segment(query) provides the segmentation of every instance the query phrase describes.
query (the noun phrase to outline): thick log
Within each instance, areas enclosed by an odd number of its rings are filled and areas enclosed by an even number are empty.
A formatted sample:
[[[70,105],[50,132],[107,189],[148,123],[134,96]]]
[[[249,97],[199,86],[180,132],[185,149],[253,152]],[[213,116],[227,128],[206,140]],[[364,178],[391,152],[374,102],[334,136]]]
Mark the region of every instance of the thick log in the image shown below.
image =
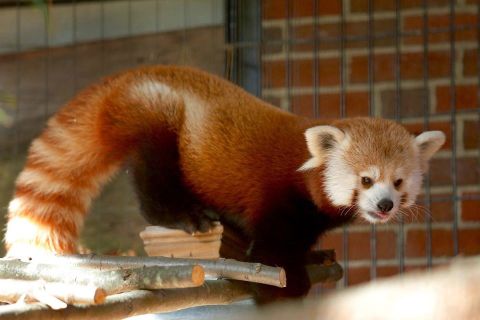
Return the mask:
[[[132,316],[150,313],[170,312],[196,306],[229,304],[250,297],[248,287],[240,283],[233,283],[226,280],[218,280],[214,281],[206,281],[203,286],[194,288],[148,291],[140,290],[109,296],[104,304],[91,306],[68,306],[67,308],[59,310],[52,310],[45,306],[40,304],[29,305],[19,304],[0,306],[0,319],[5,320],[16,319],[14,320],[31,319],[41,320],[72,319],[121,319]]]
[[[145,266],[141,267],[104,270],[100,270],[81,268],[70,266],[66,267],[55,264],[47,264],[32,262],[25,262],[13,259],[0,259],[0,278],[7,279],[36,280],[44,280],[48,282],[60,282],[70,284],[87,285],[91,285],[102,288],[109,294],[141,289],[180,288],[194,287],[202,285],[204,281],[204,272],[201,266],[194,264],[178,266]]]
[[[157,266],[186,266],[194,264],[199,265],[203,267],[207,276],[211,279],[221,278],[246,281],[270,285],[280,287],[286,287],[286,277],[284,269],[277,267],[272,267],[257,263],[252,263],[242,262],[230,259],[218,259],[214,260],[202,259],[185,259],[158,257],[135,257],[113,256],[99,256],[93,254],[89,255],[54,256],[45,258],[36,258],[31,262],[46,263],[65,266],[87,268],[93,268],[101,270],[112,270],[122,268],[127,268]]]

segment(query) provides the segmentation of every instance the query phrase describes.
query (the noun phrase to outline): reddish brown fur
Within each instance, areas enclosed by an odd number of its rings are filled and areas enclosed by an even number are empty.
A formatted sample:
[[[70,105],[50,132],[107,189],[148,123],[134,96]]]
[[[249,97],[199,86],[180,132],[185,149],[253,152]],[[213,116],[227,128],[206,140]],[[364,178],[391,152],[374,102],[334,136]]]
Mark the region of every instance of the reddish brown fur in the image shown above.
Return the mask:
[[[10,204],[6,241],[10,254],[34,254],[37,249],[67,254],[73,252],[83,217],[102,185],[129,159],[149,170],[153,168],[151,175],[170,180],[176,198],[172,202],[178,210],[195,211],[197,207],[212,208],[240,222],[241,227],[256,243],[252,250],[252,257],[271,264],[279,264],[292,271],[289,276],[298,275],[292,290],[295,296],[307,290],[304,270],[296,270],[305,252],[314,242],[319,233],[348,221],[352,217],[340,215],[350,209],[334,207],[325,194],[323,165],[305,172],[297,171],[312,156],[307,148],[304,133],[307,128],[328,122],[303,118],[278,109],[254,97],[232,84],[222,79],[191,68],[158,66],[138,69],[108,78],[86,89],[55,115],[42,135],[33,142],[25,168],[18,180],[15,198]],[[392,129],[394,124],[385,120],[357,119],[336,121],[332,124],[354,136],[365,137],[354,143],[345,157],[356,160],[349,164],[359,172],[370,163],[388,165],[392,168],[411,138],[407,133]],[[147,188],[169,192],[168,186],[151,185],[148,175],[139,178]],[[155,170],[155,166],[162,166],[172,171],[171,176],[163,176]],[[379,138],[377,132],[395,132],[396,136]],[[356,191],[352,196],[352,205],[357,195]],[[33,252],[24,252],[25,246]],[[59,213],[52,210],[62,208]]]
[[[407,160],[415,158],[415,152],[411,141],[412,137],[407,130],[398,130],[399,125],[391,121],[378,121],[378,119],[365,118],[358,119],[353,123],[350,119],[337,120],[331,124],[347,132],[353,137],[362,137],[353,141],[349,149],[347,150],[345,158],[350,166],[355,169],[356,172],[360,172],[373,165],[381,167],[379,180],[384,179],[384,174],[391,174],[388,169],[393,170],[403,166],[408,173],[417,164],[412,161]]]
[[[36,170],[81,189],[88,190],[93,198],[108,177],[146,141],[152,141],[165,135],[166,130],[177,135],[181,170],[186,184],[206,206],[236,214],[251,222],[270,209],[278,196],[287,196],[291,190],[307,198],[312,197],[316,205],[327,213],[334,215],[339,209],[331,206],[324,192],[321,179],[322,169],[318,168],[304,174],[296,171],[310,156],[305,143],[304,132],[307,128],[327,122],[303,118],[280,110],[248,94],[241,89],[220,78],[185,67],[148,67],[113,76],[85,90],[56,114],[43,134],[37,139],[45,144],[55,155],[55,162],[32,149],[27,160],[26,169]],[[86,211],[90,203],[77,203],[74,196],[57,195],[41,196],[41,192],[18,184],[17,194],[56,203],[60,205]],[[158,97],[158,103],[151,102],[155,97],[132,97],[131,88],[142,81],[164,83],[178,96]],[[372,132],[365,126],[352,126],[348,119],[333,123],[340,128],[368,137]],[[351,159],[364,159],[363,164],[382,159],[371,159],[371,150],[365,150],[363,145],[352,149]],[[406,134],[399,139],[398,145],[392,145],[384,150],[384,154],[397,153],[405,144]],[[185,104],[184,95],[191,95],[198,105],[198,111],[190,111]],[[192,125],[187,118],[189,112],[200,112],[200,120]],[[388,132],[389,122],[378,122],[378,132]],[[67,230],[58,227],[54,232],[60,235]],[[63,252],[60,248],[52,247],[52,251]],[[10,220],[18,213],[10,211]],[[199,133],[193,127],[198,124],[201,128]],[[72,234],[77,234],[79,230],[68,230]],[[10,242],[7,236],[7,247],[15,244]],[[32,246],[41,245],[33,241]],[[364,120],[369,123],[376,120]],[[63,247],[73,247],[69,244]]]

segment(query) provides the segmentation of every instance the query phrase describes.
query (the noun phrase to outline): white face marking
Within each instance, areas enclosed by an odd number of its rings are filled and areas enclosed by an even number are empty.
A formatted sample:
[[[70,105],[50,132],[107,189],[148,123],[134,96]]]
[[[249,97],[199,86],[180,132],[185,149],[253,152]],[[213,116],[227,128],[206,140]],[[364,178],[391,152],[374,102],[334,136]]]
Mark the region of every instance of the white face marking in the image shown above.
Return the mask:
[[[390,181],[375,182],[370,188],[361,190],[359,193],[358,202],[358,208],[361,215],[364,219],[371,223],[382,222],[386,222],[397,213],[400,202],[400,193],[395,189]],[[380,211],[377,205],[383,199],[390,199],[393,203],[393,208],[386,214],[381,216],[377,213]]]
[[[368,177],[376,181],[380,178],[380,171],[379,167],[375,166],[372,166],[367,169],[367,170],[360,172],[360,176],[363,177]]]
[[[411,140],[412,145],[410,149],[411,158],[406,160],[404,167],[397,164],[397,168],[379,166],[373,165],[360,172],[356,172],[345,159],[344,155],[350,144],[350,136],[337,128],[329,126],[317,126],[306,131],[307,145],[312,157],[300,167],[299,171],[312,169],[324,165],[325,169],[323,182],[327,196],[334,206],[353,206],[359,215],[371,223],[386,222],[401,213],[402,209],[413,205],[421,189],[422,183],[422,176],[428,161],[444,142],[445,138],[444,134],[440,132],[427,132]],[[372,183],[366,182],[362,182],[362,177],[368,177]],[[358,196],[354,199],[355,190]],[[403,180],[396,184],[399,179]]]
[[[327,158],[325,172],[325,187],[327,194],[333,205],[338,206],[348,206],[352,205],[353,195],[357,185],[357,176],[353,170],[345,161],[343,157],[344,151],[350,145],[347,138],[340,146],[334,149],[329,157]]]

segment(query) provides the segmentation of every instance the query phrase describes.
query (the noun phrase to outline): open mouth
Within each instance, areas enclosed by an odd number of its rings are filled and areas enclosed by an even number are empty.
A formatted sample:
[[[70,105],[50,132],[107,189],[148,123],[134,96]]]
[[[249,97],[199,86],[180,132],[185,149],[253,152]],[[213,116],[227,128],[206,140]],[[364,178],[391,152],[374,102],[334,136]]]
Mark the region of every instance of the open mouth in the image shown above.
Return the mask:
[[[377,219],[381,221],[385,221],[389,219],[390,215],[386,212],[380,211],[369,211],[367,212],[372,218]]]

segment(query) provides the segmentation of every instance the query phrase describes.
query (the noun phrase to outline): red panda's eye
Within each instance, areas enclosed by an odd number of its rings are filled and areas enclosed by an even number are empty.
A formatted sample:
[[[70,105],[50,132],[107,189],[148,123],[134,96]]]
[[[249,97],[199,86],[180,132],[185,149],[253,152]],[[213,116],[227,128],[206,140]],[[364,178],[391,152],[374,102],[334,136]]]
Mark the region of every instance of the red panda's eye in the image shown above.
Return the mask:
[[[372,186],[373,182],[371,178],[367,177],[362,177],[361,180],[362,185],[367,188],[371,186]]]
[[[402,179],[398,179],[396,180],[395,180],[393,184],[394,184],[394,187],[399,188],[403,181]]]

